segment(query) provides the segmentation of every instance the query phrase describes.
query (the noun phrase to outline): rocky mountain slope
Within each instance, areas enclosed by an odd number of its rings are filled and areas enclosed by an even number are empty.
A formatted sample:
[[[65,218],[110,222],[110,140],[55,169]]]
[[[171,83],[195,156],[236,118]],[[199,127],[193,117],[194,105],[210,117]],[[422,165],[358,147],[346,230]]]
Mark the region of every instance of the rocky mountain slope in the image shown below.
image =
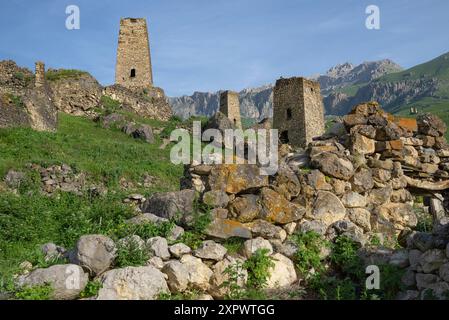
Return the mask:
[[[355,86],[347,87],[342,90],[338,90],[329,94],[324,100],[327,112],[333,114],[344,114],[349,111],[352,106],[363,101],[377,101],[382,104],[385,109],[394,112],[413,106],[422,109],[434,106],[436,104],[443,104],[447,107],[449,103],[449,53],[447,53],[430,61],[398,73],[387,74],[371,81],[367,84],[359,87]]]
[[[328,70],[327,74],[311,77],[321,83],[322,93],[325,96],[351,86],[360,86],[391,72],[397,72],[403,69],[400,66],[389,60],[383,60],[372,62],[365,62],[357,66],[348,63],[340,64]],[[191,96],[186,96],[170,98],[170,103],[175,114],[184,118],[194,115],[200,115],[211,116],[218,110],[220,91],[213,93],[196,92]],[[272,92],[273,84],[269,84],[261,87],[244,89],[240,93],[240,100],[242,117],[261,120],[261,119],[272,116]],[[328,114],[333,107],[333,100],[329,100],[329,107],[325,105]]]

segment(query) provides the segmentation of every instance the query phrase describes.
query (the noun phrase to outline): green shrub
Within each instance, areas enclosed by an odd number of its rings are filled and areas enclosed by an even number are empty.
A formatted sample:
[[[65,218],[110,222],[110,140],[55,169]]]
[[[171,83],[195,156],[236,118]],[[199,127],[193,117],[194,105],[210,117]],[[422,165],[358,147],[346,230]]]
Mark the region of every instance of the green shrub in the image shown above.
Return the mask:
[[[127,236],[134,235],[138,236],[144,240],[154,237],[160,236],[161,237],[167,238],[174,227],[175,223],[171,221],[159,223],[158,224],[149,222],[141,224],[133,224],[124,222],[118,225],[111,233],[111,237],[118,239],[123,238]]]
[[[222,244],[227,250],[228,254],[234,254],[239,252],[242,247],[244,242],[245,242],[245,239],[237,237],[233,237],[226,239]]]
[[[50,284],[46,284],[44,285],[34,286],[28,287],[24,287],[15,292],[15,298],[21,300],[50,300],[54,291],[52,286]]]
[[[249,288],[261,289],[265,287],[268,279],[270,275],[270,268],[274,267],[274,263],[272,260],[273,258],[269,256],[269,250],[264,248],[265,249],[259,249],[254,252],[253,255],[244,262],[243,267],[247,270],[248,274],[248,279],[247,284]]]
[[[195,232],[189,231],[185,231],[181,237],[179,238],[181,239],[176,240],[175,243],[183,243],[185,244],[194,250],[200,247],[205,237],[203,234],[200,234]]]
[[[227,280],[224,281],[220,287],[228,288],[228,292],[226,296],[227,299],[238,300],[242,299],[248,295],[244,287],[240,286],[239,283],[245,276],[243,263],[239,262],[234,263],[236,264],[231,264],[224,270],[224,274],[227,275]]]
[[[96,280],[92,281],[89,281],[84,289],[80,294],[80,298],[87,298],[96,296],[101,288],[102,288],[102,284],[100,281]]]
[[[58,80],[72,78],[76,79],[82,76],[83,75],[87,74],[87,72],[73,69],[60,69],[58,70],[48,70],[45,74],[45,76],[46,80],[51,81],[56,81]]]
[[[313,268],[317,272],[323,272],[323,263],[322,265],[320,254],[323,248],[324,247],[328,247],[329,243],[323,239],[321,235],[313,231],[309,231],[304,233],[299,233],[292,235],[291,240],[295,243],[298,248],[295,254],[294,259],[296,266],[301,273],[305,275]]]
[[[343,279],[339,279],[335,277],[328,277],[317,274],[312,279],[311,283],[311,287],[319,294],[322,299],[327,300],[355,300],[357,297],[356,291],[356,287],[351,279],[347,278]]]
[[[120,268],[130,266],[140,266],[145,265],[149,258],[148,252],[146,248],[141,248],[139,244],[131,239],[118,246],[116,256],[115,265]]]
[[[10,100],[13,105],[17,108],[25,108],[25,106],[24,104],[21,96],[18,96],[13,94],[7,93],[6,96],[6,98]]]
[[[105,114],[110,114],[115,112],[120,109],[120,102],[109,97],[110,96],[106,96],[102,95],[100,99],[100,105],[104,108],[105,112]]]
[[[354,241],[349,238],[345,236],[340,236],[336,238],[336,239],[332,247],[332,252],[330,258],[332,263],[341,271],[355,280],[361,279],[364,275],[363,264],[360,258],[357,253],[359,246]]]

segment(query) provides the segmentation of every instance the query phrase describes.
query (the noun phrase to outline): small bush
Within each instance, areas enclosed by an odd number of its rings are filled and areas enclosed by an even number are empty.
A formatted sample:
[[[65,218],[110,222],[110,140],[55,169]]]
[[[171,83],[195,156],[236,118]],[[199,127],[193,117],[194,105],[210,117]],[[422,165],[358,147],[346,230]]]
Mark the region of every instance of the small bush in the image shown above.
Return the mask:
[[[74,78],[76,79],[83,75],[87,74],[87,72],[73,69],[60,69],[58,70],[49,70],[45,73],[45,77],[47,81],[55,81],[63,79]]]
[[[261,289],[265,287],[268,279],[270,275],[270,268],[274,267],[274,263],[269,255],[269,249],[258,249],[251,257],[244,262],[243,266],[248,272],[248,279],[247,284],[249,288]]]
[[[241,238],[237,237],[231,237],[223,242],[222,244],[227,250],[228,254],[234,254],[239,252],[242,247],[245,240]]]
[[[224,274],[227,275],[228,279],[222,283],[221,287],[228,288],[228,292],[226,296],[227,299],[235,300],[239,300],[244,298],[247,294],[246,289],[239,285],[240,280],[242,280],[245,276],[243,263],[237,261],[237,263],[230,265],[224,270]]]
[[[53,287],[49,284],[45,284],[45,285],[26,287],[24,287],[19,290],[15,293],[15,298],[21,300],[50,300],[53,293]]]
[[[309,231],[307,232],[294,234],[290,239],[297,245],[298,249],[295,254],[294,258],[296,266],[301,273],[305,275],[313,268],[317,272],[323,271],[323,265],[321,261],[320,254],[323,247],[328,247],[329,243],[323,239],[321,235],[313,231]]]
[[[351,279],[347,278],[343,279],[339,279],[335,277],[326,277],[318,274],[311,280],[311,287],[319,294],[322,299],[327,300],[355,300],[357,297],[356,291],[356,287]]]
[[[102,283],[100,281],[96,280],[92,281],[89,281],[84,289],[80,294],[80,298],[87,298],[92,297],[97,295],[99,291],[102,287]]]
[[[120,107],[120,102],[109,97],[103,95],[100,100],[100,104],[105,110],[105,114],[110,114],[116,112]]]
[[[112,232],[111,236],[118,239],[123,238],[127,236],[134,235],[138,236],[144,240],[154,237],[160,236],[161,237],[167,238],[174,227],[175,223],[170,221],[168,222],[163,222],[159,224],[151,223],[150,222],[141,224],[132,224],[124,222],[116,227]]]
[[[145,248],[141,248],[137,242],[132,240],[128,240],[125,244],[119,245],[117,249],[117,253],[115,262],[116,266],[120,268],[130,266],[140,266],[145,265],[149,258],[148,252]]]
[[[335,241],[332,248],[331,259],[332,263],[334,263],[338,269],[352,278],[356,280],[361,279],[364,274],[363,266],[362,262],[360,258],[357,254],[358,246],[354,241],[349,238],[345,236],[339,236]]]

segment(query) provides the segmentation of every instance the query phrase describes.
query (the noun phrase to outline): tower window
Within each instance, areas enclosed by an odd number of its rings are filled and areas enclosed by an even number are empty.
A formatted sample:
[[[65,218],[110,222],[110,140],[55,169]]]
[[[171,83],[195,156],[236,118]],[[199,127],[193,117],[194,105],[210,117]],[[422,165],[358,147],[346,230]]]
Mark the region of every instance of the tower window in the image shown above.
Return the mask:
[[[132,78],[134,78],[136,75],[136,70],[135,69],[131,69],[130,76]]]
[[[286,111],[286,116],[287,120],[290,120],[292,117],[292,112],[290,108],[289,107]]]
[[[314,89],[312,87],[311,90],[312,94],[314,91]]]
[[[288,131],[287,130],[282,132],[281,131],[280,138],[281,143],[285,144],[288,143],[289,143]]]

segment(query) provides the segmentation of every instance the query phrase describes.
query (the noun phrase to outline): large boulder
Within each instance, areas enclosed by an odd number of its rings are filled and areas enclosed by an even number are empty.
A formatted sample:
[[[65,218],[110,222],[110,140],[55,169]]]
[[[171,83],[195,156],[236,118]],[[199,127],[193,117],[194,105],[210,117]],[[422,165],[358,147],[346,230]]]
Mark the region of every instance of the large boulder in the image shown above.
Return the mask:
[[[418,221],[416,216],[411,205],[404,203],[386,203],[376,208],[375,212],[379,217],[388,221],[393,224],[396,230],[402,230],[406,228],[416,227]]]
[[[225,284],[230,280],[230,272],[232,271],[237,273],[237,278],[236,285],[237,285],[243,288],[246,283],[248,274],[246,270],[242,268],[243,261],[242,259],[230,256],[227,256],[224,260],[217,262],[213,267],[213,274],[210,280],[211,285],[209,291],[209,292],[214,298],[221,299],[231,292],[230,287]]]
[[[209,120],[206,127],[205,126],[205,130],[210,129],[215,129],[220,130],[220,131],[224,137],[225,130],[230,129],[235,129],[235,127],[231,120],[224,114],[222,112],[218,111]]]
[[[104,273],[101,277],[102,288],[99,290],[97,298],[99,300],[153,300],[157,299],[158,295],[162,293],[168,293],[169,291],[165,278],[163,273],[152,266],[144,266],[142,267],[129,267],[118,269],[114,269]]]
[[[232,237],[247,238],[251,238],[252,236],[250,228],[239,222],[233,220],[216,217],[212,221],[207,227],[205,231],[205,234],[212,237],[223,239],[227,239]]]
[[[261,249],[267,249],[270,256],[273,252],[273,248],[269,241],[261,237],[257,237],[257,238],[245,241],[241,250],[244,257],[249,258],[258,250]]]
[[[262,237],[268,239],[277,239],[283,241],[286,239],[287,235],[286,231],[282,228],[264,220],[259,219],[244,225],[250,229],[253,236],[258,237]]]
[[[229,205],[229,211],[232,217],[240,222],[244,223],[246,222],[250,222],[259,216],[261,209],[259,202],[259,197],[256,195],[250,194],[246,194],[235,198]]]
[[[268,185],[268,176],[260,174],[259,169],[256,165],[244,164],[246,165],[228,164],[224,164],[215,166],[208,178],[208,184],[211,190],[222,190],[234,195],[243,191],[249,191],[261,188]]]
[[[417,117],[418,132],[425,135],[435,137],[442,136],[446,133],[447,129],[446,124],[437,116],[432,114],[426,113],[427,114],[422,114]]]
[[[175,219],[180,217],[177,215],[181,215],[182,221],[185,223],[187,223],[189,219],[189,215],[193,212],[194,206],[195,195],[195,191],[190,189],[186,189],[180,191],[160,193],[156,193],[146,200],[142,207],[142,211],[152,213],[160,217],[168,219]]]
[[[177,293],[185,291],[188,287],[189,281],[189,272],[186,266],[180,262],[176,260],[171,260],[165,264],[161,271],[166,274],[168,277],[167,283],[172,293]]]
[[[311,162],[313,167],[321,170],[324,174],[340,179],[348,181],[352,177],[354,173],[354,169],[353,165],[351,161],[342,157],[339,157],[337,154],[328,152],[322,152],[312,157]]]
[[[284,197],[275,191],[271,189],[267,188],[263,188],[261,192],[261,202],[262,206],[261,217],[265,219],[270,222],[282,224],[285,224],[296,221],[302,218],[306,214],[306,209],[289,201]]]
[[[269,270],[270,275],[267,280],[267,284],[266,288],[269,289],[281,288],[286,287],[292,284],[297,281],[297,276],[293,262],[290,259],[279,253],[277,253],[271,256],[274,263],[274,267]]]
[[[101,235],[84,235],[78,240],[74,254],[71,259],[73,263],[78,264],[89,271],[93,275],[98,275],[109,269],[113,263],[116,255],[116,247],[113,240],[108,237]]]
[[[332,193],[327,191],[319,191],[315,200],[314,205],[312,212],[312,217],[328,226],[344,218],[346,214],[346,208],[342,203],[339,198]]]
[[[95,115],[95,109],[100,105],[100,101],[102,94],[102,88],[98,81],[87,72],[75,70],[55,70],[49,69],[46,74],[51,93],[52,100],[58,110],[62,112],[77,115],[86,115],[91,116]]]
[[[219,261],[223,259],[223,258],[227,252],[227,249],[221,245],[211,240],[206,240],[208,241],[204,241],[200,247],[194,251],[194,255],[199,258],[203,259]]]
[[[204,291],[209,289],[210,285],[210,280],[213,274],[213,272],[207,265],[202,262],[200,258],[197,258],[187,254],[182,257],[180,261],[186,268],[188,273],[189,281],[189,287],[193,289],[202,290]]]
[[[84,272],[80,266],[72,264],[65,265],[54,265],[48,268],[39,268],[24,276],[20,276],[17,280],[18,287],[26,287],[41,286],[46,284],[50,284],[52,288],[51,298],[58,300],[69,300],[77,298],[82,290],[83,291],[89,279],[88,274]]]
[[[164,260],[168,260],[170,258],[170,254],[167,241],[165,238],[161,237],[154,237],[149,239],[148,239],[146,244],[151,254],[155,256],[159,257]]]

